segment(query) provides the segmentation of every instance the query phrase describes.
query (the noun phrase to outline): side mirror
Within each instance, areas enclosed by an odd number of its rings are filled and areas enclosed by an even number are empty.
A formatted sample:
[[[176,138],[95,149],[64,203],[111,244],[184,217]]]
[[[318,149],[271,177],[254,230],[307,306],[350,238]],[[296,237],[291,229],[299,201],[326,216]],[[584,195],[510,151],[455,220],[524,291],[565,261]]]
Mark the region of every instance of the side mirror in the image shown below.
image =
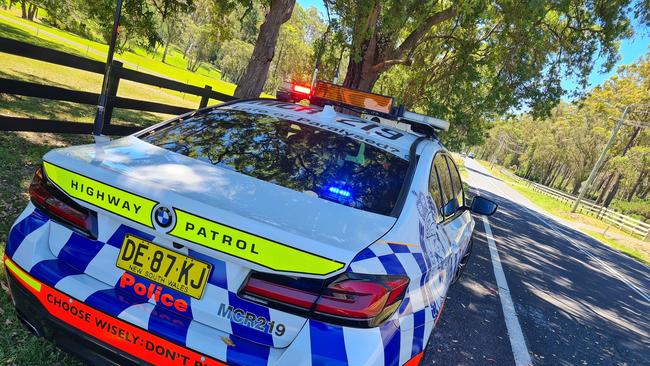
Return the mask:
[[[476,214],[489,216],[495,213],[498,207],[496,203],[488,199],[481,196],[474,196],[470,209],[470,211]]]
[[[457,210],[458,212],[459,207],[457,199],[454,198],[442,207],[442,213],[445,217],[452,216]]]

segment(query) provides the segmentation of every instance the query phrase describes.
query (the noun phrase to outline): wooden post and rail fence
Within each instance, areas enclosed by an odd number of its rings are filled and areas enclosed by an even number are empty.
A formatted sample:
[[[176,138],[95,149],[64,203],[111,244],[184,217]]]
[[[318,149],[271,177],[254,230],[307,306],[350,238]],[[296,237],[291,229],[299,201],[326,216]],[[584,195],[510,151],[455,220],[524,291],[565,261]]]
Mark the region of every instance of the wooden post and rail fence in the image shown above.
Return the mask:
[[[105,112],[106,118],[102,133],[108,135],[127,135],[142,129],[141,127],[110,124],[114,108],[153,112],[175,115],[186,113],[195,109],[117,96],[120,80],[126,80],[202,97],[197,108],[206,107],[210,98],[223,102],[237,99],[232,96],[212,90],[210,86],[201,87],[125,68],[120,61],[113,61],[113,69],[110,76],[108,93],[109,99]],[[11,39],[0,37],[0,52],[99,74],[104,74],[106,63],[43,47]],[[96,106],[99,98],[99,93],[88,92],[0,77],[0,93],[71,102]],[[7,116],[0,115],[0,131],[26,131],[64,133],[89,134],[93,132],[93,123],[88,123]]]

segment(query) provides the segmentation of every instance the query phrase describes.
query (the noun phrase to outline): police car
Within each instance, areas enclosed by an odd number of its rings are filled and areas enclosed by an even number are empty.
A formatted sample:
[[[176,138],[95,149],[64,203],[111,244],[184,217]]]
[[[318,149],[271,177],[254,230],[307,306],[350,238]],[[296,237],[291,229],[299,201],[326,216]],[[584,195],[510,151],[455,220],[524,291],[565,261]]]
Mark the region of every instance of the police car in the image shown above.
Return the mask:
[[[468,259],[474,222],[469,212],[490,215],[497,205],[479,196],[468,202],[455,163],[435,137],[436,129],[446,129],[446,122],[394,107],[392,98],[347,89],[319,81],[314,90],[304,88],[279,94],[285,101],[262,99],[234,101],[192,112],[113,141],[53,150],[46,154],[29,187],[30,202],[10,230],[4,261],[17,314],[28,328],[95,364],[227,365],[417,365],[442,310],[447,290]],[[309,99],[311,105],[292,103],[298,99]],[[357,115],[379,117],[379,124]]]

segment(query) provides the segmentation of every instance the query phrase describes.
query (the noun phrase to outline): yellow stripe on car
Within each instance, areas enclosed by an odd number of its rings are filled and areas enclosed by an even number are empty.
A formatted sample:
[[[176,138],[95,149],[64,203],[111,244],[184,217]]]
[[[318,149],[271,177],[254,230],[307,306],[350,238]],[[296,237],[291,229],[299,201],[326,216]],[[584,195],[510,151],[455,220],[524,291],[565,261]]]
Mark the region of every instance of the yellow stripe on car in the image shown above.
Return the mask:
[[[36,280],[29,275],[16,265],[12,260],[7,257],[5,257],[4,263],[7,268],[10,271],[28,285],[34,289],[39,293],[41,289],[41,283]]]
[[[149,227],[153,228],[152,217],[152,211],[157,202],[128,192],[68,170],[44,161],[45,172],[48,179],[70,196],[88,203],[105,210]]]
[[[176,216],[176,224],[169,234],[179,238],[249,261],[276,271],[321,275],[329,274],[342,268],[345,264],[304,251],[243,231],[194,215],[176,208],[174,208]]]

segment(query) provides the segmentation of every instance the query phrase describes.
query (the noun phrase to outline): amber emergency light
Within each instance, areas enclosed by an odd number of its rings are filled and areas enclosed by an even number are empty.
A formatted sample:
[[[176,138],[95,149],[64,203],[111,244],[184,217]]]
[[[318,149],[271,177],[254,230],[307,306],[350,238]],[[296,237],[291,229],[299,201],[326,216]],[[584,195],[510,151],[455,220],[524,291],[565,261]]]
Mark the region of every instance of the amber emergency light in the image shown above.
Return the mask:
[[[361,108],[364,110],[373,111],[388,115],[391,114],[394,101],[393,98],[381,95],[361,91],[348,88],[319,80],[313,90],[312,97],[320,98],[332,102],[338,103],[342,105]]]

